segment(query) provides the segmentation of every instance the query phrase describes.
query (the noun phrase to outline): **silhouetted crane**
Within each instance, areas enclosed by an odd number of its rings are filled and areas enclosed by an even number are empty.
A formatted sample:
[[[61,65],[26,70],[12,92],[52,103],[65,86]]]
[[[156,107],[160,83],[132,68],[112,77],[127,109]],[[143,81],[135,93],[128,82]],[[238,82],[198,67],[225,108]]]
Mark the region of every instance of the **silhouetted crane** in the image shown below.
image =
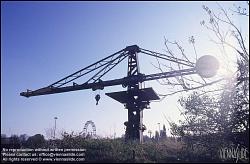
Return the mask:
[[[121,85],[128,90],[118,92],[106,93],[108,96],[124,104],[126,109],[128,109],[128,121],[125,122],[126,129],[125,138],[127,139],[138,140],[142,143],[143,136],[143,132],[146,128],[142,123],[143,113],[143,109],[148,108],[150,101],[159,99],[158,95],[154,91],[152,88],[142,88],[142,82],[146,81],[173,77],[193,74],[200,73],[196,71],[195,63],[163,54],[140,48],[136,45],[132,45],[125,48],[76,72],[46,87],[35,90],[34,91],[28,90],[19,94],[22,96],[29,97],[34,96],[45,95],[66,92],[88,89],[92,89],[94,91],[98,89],[104,89],[104,87],[119,85]],[[185,69],[160,73],[146,75],[140,73],[139,69],[138,58],[138,53],[142,53],[151,56],[159,58],[187,66],[189,68]],[[102,77],[122,61],[126,58],[128,58],[128,67],[127,76],[123,78],[109,80],[105,81],[101,80]],[[86,76],[95,71],[96,72],[92,77],[88,79],[85,83],[79,84],[73,81],[83,76]],[[96,96],[97,104],[100,98],[98,95]],[[69,82],[73,82],[72,86]]]

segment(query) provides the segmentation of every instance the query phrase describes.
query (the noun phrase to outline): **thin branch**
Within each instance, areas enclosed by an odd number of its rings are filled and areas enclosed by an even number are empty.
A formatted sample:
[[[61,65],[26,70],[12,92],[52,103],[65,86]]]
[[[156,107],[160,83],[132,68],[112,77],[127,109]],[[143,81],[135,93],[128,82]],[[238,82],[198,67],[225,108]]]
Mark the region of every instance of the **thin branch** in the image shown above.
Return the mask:
[[[235,13],[239,15],[245,16],[249,16],[250,15],[246,12],[246,8],[242,8],[239,6],[238,8],[235,4],[234,6],[236,10],[228,9]],[[248,6],[249,4],[249,2],[247,1]],[[242,10],[243,11],[240,10],[241,8]]]
[[[205,91],[204,93],[202,93],[196,96],[201,96],[211,92],[217,92],[217,91],[221,91],[225,89],[221,88],[220,89],[214,89],[215,90]],[[214,94],[214,93],[213,94]],[[213,95],[214,96],[214,95]]]
[[[232,22],[227,13],[221,6],[222,5],[218,4],[219,5],[221,10],[224,14],[226,17],[228,21],[226,21],[218,17],[214,14],[214,17],[219,20],[232,26],[237,32],[240,37],[239,41],[238,39],[237,39],[239,43],[240,46],[241,44],[243,48],[241,49],[243,50],[245,54],[249,56],[246,50],[246,49],[243,37],[242,38],[242,33],[240,31],[233,22]],[[235,48],[234,47],[239,54],[240,55],[247,61],[249,62],[249,60],[244,56],[243,56],[241,52]]]
[[[223,80],[227,80],[225,78],[221,78],[221,79],[208,83],[207,83],[203,85],[191,88],[185,90],[181,90],[168,94],[158,94],[158,96],[164,97],[162,98],[161,99],[160,101],[161,101],[168,96],[173,95],[177,93],[183,92],[186,91],[194,90],[205,87],[206,86],[208,86],[219,82]]]

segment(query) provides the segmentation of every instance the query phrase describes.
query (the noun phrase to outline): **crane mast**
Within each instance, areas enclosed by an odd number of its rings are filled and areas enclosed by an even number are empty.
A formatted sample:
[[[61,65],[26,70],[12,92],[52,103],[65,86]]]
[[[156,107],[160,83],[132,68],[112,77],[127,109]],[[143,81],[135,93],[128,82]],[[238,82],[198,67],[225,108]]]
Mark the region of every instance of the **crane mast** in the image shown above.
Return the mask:
[[[99,89],[103,89],[109,86],[121,85],[127,88],[127,90],[118,92],[107,93],[105,94],[123,104],[128,111],[128,120],[123,124],[126,126],[125,139],[128,140],[138,140],[143,143],[143,132],[146,128],[143,124],[143,110],[149,107],[150,101],[159,99],[158,95],[154,91],[152,88],[142,88],[142,82],[159,79],[194,74],[196,73],[194,63],[181,59],[140,48],[136,45],[132,45],[125,48],[80,70],[46,87],[41,88],[33,91],[29,90],[20,93],[21,96],[28,97],[60,93],[80,90],[89,89],[95,90]],[[140,73],[138,57],[138,53],[142,53],[151,56],[159,58],[173,62],[184,65],[189,67],[189,68],[181,70],[151,74],[147,75]],[[103,81],[101,78],[118,64],[126,58],[128,58],[128,69],[126,77],[110,80]],[[94,72],[95,71],[96,73],[84,83],[80,84],[74,82],[71,86],[69,83],[87,74]]]
[[[123,124],[126,126],[125,138],[126,140],[130,139],[134,140],[139,139],[140,142],[143,142],[143,130],[142,125],[143,114],[142,101],[138,101],[135,97],[140,95],[134,95],[134,91],[135,92],[141,91],[142,88],[141,81],[132,81],[128,83],[127,84],[127,101],[125,102],[125,106],[128,110],[128,121]],[[139,66],[137,55],[138,51],[139,53],[140,51],[138,46],[133,46],[129,48],[128,65],[128,72],[127,76],[128,78],[133,77],[140,75]],[[112,97],[112,93],[106,95]],[[121,96],[122,92],[120,92]],[[122,99],[118,99],[118,101],[120,100]]]

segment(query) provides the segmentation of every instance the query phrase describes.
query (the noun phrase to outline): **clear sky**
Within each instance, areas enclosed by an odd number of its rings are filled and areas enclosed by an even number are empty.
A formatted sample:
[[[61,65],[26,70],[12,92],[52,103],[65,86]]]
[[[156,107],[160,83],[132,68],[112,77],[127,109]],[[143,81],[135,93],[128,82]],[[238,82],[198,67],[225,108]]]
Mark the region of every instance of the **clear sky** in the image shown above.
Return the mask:
[[[209,42],[209,36],[200,25],[200,21],[207,17],[202,8],[203,4],[216,8],[215,2],[1,2],[1,132],[8,135],[15,134],[23,134],[34,135],[38,133],[45,135],[45,130],[54,126],[54,117],[57,116],[57,130],[81,132],[85,122],[91,120],[95,122],[98,135],[111,136],[116,132],[116,136],[121,136],[125,131],[123,123],[127,120],[127,111],[123,106],[104,94],[125,89],[121,87],[109,87],[100,92],[101,96],[100,104],[96,107],[94,97],[98,92],[88,90],[27,98],[19,96],[19,93],[28,89],[34,90],[48,85],[80,69],[130,45],[136,44],[142,48],[160,52],[164,52],[164,36],[169,39],[179,41],[183,44],[183,48],[189,47],[186,51],[191,52],[192,48],[188,42],[188,38],[193,35],[199,44],[198,52],[199,56],[216,52]],[[167,124],[163,114],[175,121],[180,118],[177,106],[178,94],[167,98],[159,103],[153,102],[150,109],[144,111],[144,124],[152,131],[159,129],[157,123]],[[156,62],[155,60],[140,56],[141,72],[147,75],[156,71],[149,62]],[[108,79],[126,77],[127,66],[126,62],[104,77]],[[166,88],[158,86],[156,82],[150,82],[145,85],[153,88],[157,91],[168,93]],[[231,6],[233,2],[220,2],[224,6]]]

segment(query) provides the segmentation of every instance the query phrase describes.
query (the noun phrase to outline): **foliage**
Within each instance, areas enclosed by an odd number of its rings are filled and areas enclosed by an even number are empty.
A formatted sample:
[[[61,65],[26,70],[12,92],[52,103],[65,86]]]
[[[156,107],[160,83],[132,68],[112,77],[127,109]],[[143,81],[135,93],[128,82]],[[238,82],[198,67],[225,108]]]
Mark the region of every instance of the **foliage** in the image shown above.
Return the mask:
[[[139,144],[139,143],[135,141],[131,141],[125,142],[123,138],[111,139],[91,139],[83,138],[79,136],[75,136],[77,137],[63,138],[58,146],[61,148],[86,148],[86,161],[89,162],[161,162],[178,161],[178,157],[177,154],[181,147],[181,143],[177,142],[173,142],[166,139],[159,142],[148,141],[143,144]]]
[[[166,128],[164,124],[163,126],[163,130],[160,131],[160,138],[162,139],[166,139],[167,135],[166,134]]]
[[[203,6],[203,8],[207,13],[209,17],[208,23],[203,20],[201,24],[213,32],[215,36],[213,41],[223,47],[228,46],[234,50],[237,57],[237,61],[233,61],[239,65],[236,74],[226,80],[226,83],[222,89],[222,91],[217,97],[212,94],[201,93],[197,90],[188,96],[180,98],[179,102],[183,108],[183,112],[182,113],[185,118],[185,121],[180,121],[180,126],[172,122],[171,127],[172,134],[182,137],[184,144],[183,148],[187,151],[183,151],[183,159],[190,161],[201,161],[200,158],[207,162],[219,161],[218,150],[225,145],[227,147],[232,146],[236,147],[240,145],[248,149],[249,151],[249,50],[247,47],[243,32],[234,23],[226,10],[219,5],[221,13],[217,14],[210,10],[207,6]],[[233,12],[242,16],[248,16],[248,12],[249,3],[246,9],[242,11],[239,9]],[[226,31],[223,31],[222,25],[227,24],[230,28]],[[232,44],[228,39],[229,35],[235,40],[236,44]]]
[[[36,135],[29,137],[27,141],[26,142],[28,148],[43,148],[45,145],[45,140],[44,136],[40,134],[36,134]]]

